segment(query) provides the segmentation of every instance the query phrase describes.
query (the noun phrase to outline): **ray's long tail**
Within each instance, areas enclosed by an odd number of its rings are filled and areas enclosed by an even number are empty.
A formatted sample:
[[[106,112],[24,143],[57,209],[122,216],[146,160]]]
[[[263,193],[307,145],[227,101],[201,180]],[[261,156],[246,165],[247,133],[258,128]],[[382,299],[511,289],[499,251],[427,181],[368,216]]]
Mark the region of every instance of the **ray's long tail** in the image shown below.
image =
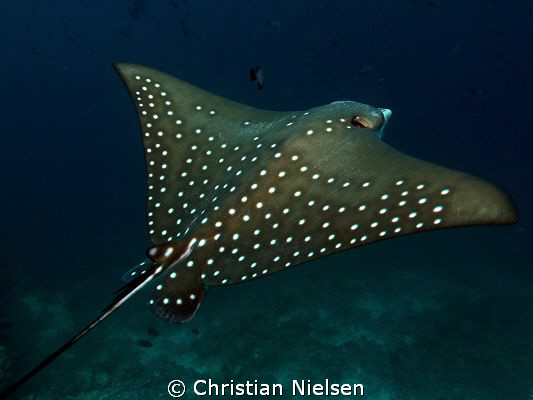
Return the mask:
[[[138,277],[124,286],[115,293],[115,297],[112,303],[101,312],[99,316],[78,333],[60,347],[0,394],[0,399],[6,398],[14,392],[47,366],[92,330],[116,310],[138,291],[144,287],[148,283],[162,270],[162,265],[154,264],[152,268],[145,274]]]
[[[192,240],[175,243],[167,246],[154,246],[147,251],[148,257],[152,260],[153,264],[146,268],[131,281],[115,292],[115,296],[111,304],[104,309],[97,318],[90,323],[83,329],[18,380],[2,392],[0,394],[0,400],[5,399],[51,363],[97,326],[115,311],[137,292],[145,286],[156,277],[172,269],[178,264],[188,257],[197,241],[193,238]]]
[[[108,317],[137,292],[145,286],[156,277],[171,270],[189,256],[197,240],[193,238],[189,241],[185,241],[163,246],[154,246],[147,251],[148,256],[154,263],[147,268],[142,267],[142,272],[135,275],[137,277],[115,292],[115,296],[111,304],[102,311],[99,316],[78,333],[60,347],[27,373],[0,394],[0,400],[5,399],[51,363]]]

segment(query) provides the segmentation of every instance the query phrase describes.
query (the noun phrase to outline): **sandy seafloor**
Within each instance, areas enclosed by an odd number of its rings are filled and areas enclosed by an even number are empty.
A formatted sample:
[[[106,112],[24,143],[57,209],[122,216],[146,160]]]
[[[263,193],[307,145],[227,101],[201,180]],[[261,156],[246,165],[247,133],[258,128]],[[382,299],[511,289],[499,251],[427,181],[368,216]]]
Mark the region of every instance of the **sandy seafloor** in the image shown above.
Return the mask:
[[[210,290],[194,321],[183,325],[170,325],[157,319],[143,304],[147,293],[141,294],[24,388],[15,398],[26,399],[114,399],[168,399],[167,383],[178,378],[191,388],[196,379],[209,379],[221,383],[254,381],[284,384],[284,397],[291,397],[291,381],[305,379],[321,384],[327,378],[336,383],[363,383],[366,398],[379,400],[398,399],[528,399],[531,383],[533,298],[528,282],[521,279],[520,269],[506,256],[502,233],[514,228],[494,227],[453,230],[399,239],[345,253],[247,284]],[[17,284],[9,295],[20,297],[18,310],[8,310],[5,318],[16,322],[1,333],[16,338],[21,358],[17,359],[17,352],[2,350],[2,381],[11,380],[15,371],[38,360],[96,311],[90,282],[77,283],[77,289],[68,293],[25,290],[27,282]],[[153,347],[138,346],[138,339],[149,340]],[[197,398],[189,392],[184,398]]]

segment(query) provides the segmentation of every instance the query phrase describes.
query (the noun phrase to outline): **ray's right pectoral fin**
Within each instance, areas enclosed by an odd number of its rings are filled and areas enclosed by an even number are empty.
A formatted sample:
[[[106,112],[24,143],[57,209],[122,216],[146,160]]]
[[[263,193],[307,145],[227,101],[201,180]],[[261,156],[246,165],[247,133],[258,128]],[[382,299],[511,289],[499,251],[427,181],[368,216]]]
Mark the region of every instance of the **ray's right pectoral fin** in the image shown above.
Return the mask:
[[[152,311],[159,317],[173,323],[183,323],[188,321],[193,318],[201,303],[205,295],[205,290],[197,269],[188,267],[183,263],[174,267],[172,271],[165,276],[157,285],[149,300],[149,305]]]
[[[136,64],[120,63],[115,65],[129,92],[137,112],[141,128],[146,161],[147,177],[147,210],[150,239],[155,245],[164,244],[185,238],[200,214],[214,205],[215,200],[223,197],[216,193],[220,184],[229,184],[230,169],[222,168],[220,163],[231,165],[234,170],[244,169],[250,162],[244,154],[256,148],[252,138],[256,135],[253,127],[272,123],[286,113],[261,110],[234,102],[208,92],[155,69]],[[238,173],[232,179],[236,182],[241,180]]]

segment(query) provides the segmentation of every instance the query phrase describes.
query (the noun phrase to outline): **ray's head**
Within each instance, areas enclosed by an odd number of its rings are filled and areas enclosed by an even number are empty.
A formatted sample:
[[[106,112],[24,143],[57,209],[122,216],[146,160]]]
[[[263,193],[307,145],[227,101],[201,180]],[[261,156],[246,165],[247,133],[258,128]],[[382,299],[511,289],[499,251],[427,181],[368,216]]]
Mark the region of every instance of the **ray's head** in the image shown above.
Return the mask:
[[[337,101],[327,105],[315,108],[313,112],[324,113],[324,117],[334,120],[344,121],[354,128],[359,129],[363,129],[374,133],[375,136],[381,139],[383,135],[384,129],[392,114],[391,110],[384,108],[379,108],[353,101]]]
[[[357,216],[352,222],[360,228],[366,226],[371,229],[362,233],[361,237],[378,240],[397,235],[439,228],[483,224],[507,224],[517,222],[516,209],[510,197],[494,185],[469,175],[417,159],[396,151],[380,140],[392,114],[390,110],[351,101],[339,101],[310,110],[308,130],[289,139],[285,145],[287,157],[291,160],[297,155],[297,160],[315,167],[313,171],[304,166],[302,175],[297,169],[292,173],[283,165],[284,176],[295,175],[303,180],[300,184],[293,178],[293,185],[301,185],[293,192],[312,193],[310,199],[313,203],[316,198],[328,198],[323,205],[329,210],[336,201],[339,210],[355,209]],[[310,174],[306,183],[304,178],[305,173]],[[321,218],[315,212],[312,218]],[[383,228],[379,233],[377,227]]]

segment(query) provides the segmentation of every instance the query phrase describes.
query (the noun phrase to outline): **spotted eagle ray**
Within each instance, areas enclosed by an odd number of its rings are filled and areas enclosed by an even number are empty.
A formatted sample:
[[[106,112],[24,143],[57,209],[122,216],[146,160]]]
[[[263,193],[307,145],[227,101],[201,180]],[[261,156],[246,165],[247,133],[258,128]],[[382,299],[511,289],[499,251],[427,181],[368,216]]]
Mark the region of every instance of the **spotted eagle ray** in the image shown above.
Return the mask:
[[[147,222],[152,246],[147,252],[148,259],[127,273],[129,282],[117,292],[113,301],[95,320],[5,391],[3,395],[7,396],[41,370],[106,318],[139,290],[154,280],[158,281],[148,303],[156,315],[170,322],[187,322],[193,317],[204,298],[207,287],[228,285],[256,279],[321,257],[380,240],[433,229],[484,224],[508,224],[516,222],[516,211],[510,198],[498,188],[475,177],[413,158],[391,148],[380,139],[392,111],[350,101],[338,101],[302,112],[280,112],[261,110],[222,98],[159,71],[144,66],[120,63],[115,65],[131,96],[139,118],[145,153],[147,180]]]

